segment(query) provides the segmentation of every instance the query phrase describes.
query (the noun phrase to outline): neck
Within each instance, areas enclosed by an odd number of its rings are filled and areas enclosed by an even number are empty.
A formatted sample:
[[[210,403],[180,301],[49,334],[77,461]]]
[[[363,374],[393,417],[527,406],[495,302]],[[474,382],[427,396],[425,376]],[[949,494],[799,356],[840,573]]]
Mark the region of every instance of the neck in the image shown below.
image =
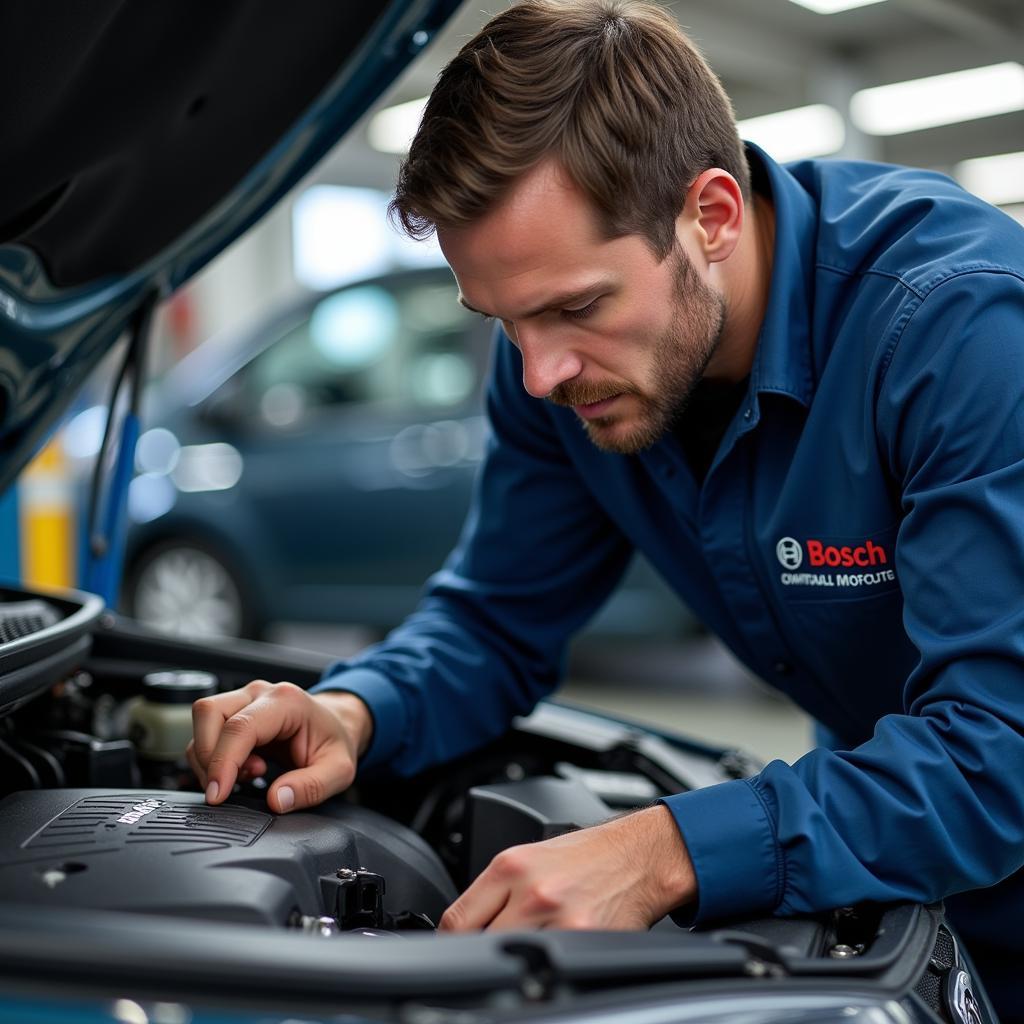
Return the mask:
[[[726,313],[720,342],[705,372],[705,378],[739,381],[749,375],[756,350],[760,330],[766,312],[771,280],[775,232],[774,208],[767,198],[755,194],[745,208],[745,222],[737,250],[722,268],[723,292],[726,302]]]

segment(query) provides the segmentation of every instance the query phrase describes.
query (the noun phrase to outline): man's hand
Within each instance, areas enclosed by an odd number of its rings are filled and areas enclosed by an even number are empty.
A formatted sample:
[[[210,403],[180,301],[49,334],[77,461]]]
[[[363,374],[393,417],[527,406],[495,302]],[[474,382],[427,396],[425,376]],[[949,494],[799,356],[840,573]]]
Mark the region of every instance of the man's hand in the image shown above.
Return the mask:
[[[564,929],[645,930],[672,909],[696,897],[696,880],[688,853],[669,810],[661,804],[630,815],[543,842],[511,848],[500,853],[444,915],[439,926],[444,930],[560,928]]]
[[[314,696],[288,682],[273,684],[259,679],[242,688],[195,701],[192,712],[194,737],[185,753],[205,792],[208,804],[218,804],[229,796],[236,781],[261,776],[268,770],[266,761],[257,750],[265,750],[296,767],[278,778],[267,793],[268,805],[279,813],[312,806],[347,788],[354,779],[357,760],[370,743],[373,720],[366,705],[356,695],[345,693],[322,693]]]

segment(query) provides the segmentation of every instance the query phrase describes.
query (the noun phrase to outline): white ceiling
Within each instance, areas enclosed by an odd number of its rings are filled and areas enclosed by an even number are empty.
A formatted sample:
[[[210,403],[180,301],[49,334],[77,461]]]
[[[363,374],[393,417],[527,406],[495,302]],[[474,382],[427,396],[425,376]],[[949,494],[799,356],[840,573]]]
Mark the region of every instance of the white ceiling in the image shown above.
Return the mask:
[[[663,0],[708,58],[732,98],[740,119],[813,103],[828,103],[845,112],[851,94],[862,88],[1006,61],[1024,61],[1024,0],[890,0],[832,15],[820,15],[785,0]],[[1009,114],[882,139],[860,135],[849,123],[845,154],[949,170],[962,159],[1024,149],[1024,110]],[[391,89],[376,108],[427,95],[440,68],[489,17],[508,6],[508,0],[468,0],[444,31]],[[320,166],[314,180],[391,189],[396,174],[397,158],[374,152],[366,142],[365,121]]]

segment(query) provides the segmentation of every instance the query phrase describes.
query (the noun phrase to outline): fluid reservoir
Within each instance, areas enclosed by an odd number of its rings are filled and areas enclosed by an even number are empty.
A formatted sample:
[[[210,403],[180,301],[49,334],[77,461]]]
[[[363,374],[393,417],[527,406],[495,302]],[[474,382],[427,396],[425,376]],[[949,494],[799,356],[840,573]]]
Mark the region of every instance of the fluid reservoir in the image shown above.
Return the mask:
[[[140,758],[152,761],[177,763],[184,760],[184,751],[193,734],[191,708],[194,701],[218,693],[218,678],[209,672],[177,670],[149,673],[143,679],[143,693],[133,704],[130,711],[130,737],[135,744]]]

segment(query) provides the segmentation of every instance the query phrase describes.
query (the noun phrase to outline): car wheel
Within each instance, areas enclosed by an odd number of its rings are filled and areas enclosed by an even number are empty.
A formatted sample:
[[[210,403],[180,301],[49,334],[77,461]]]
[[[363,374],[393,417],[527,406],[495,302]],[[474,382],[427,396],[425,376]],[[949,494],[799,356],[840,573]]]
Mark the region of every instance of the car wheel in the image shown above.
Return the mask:
[[[125,598],[125,612],[142,623],[171,634],[191,638],[253,636],[257,632],[252,610],[243,597],[243,590],[235,575],[218,555],[206,548],[184,540],[163,543],[142,554],[130,573]]]

